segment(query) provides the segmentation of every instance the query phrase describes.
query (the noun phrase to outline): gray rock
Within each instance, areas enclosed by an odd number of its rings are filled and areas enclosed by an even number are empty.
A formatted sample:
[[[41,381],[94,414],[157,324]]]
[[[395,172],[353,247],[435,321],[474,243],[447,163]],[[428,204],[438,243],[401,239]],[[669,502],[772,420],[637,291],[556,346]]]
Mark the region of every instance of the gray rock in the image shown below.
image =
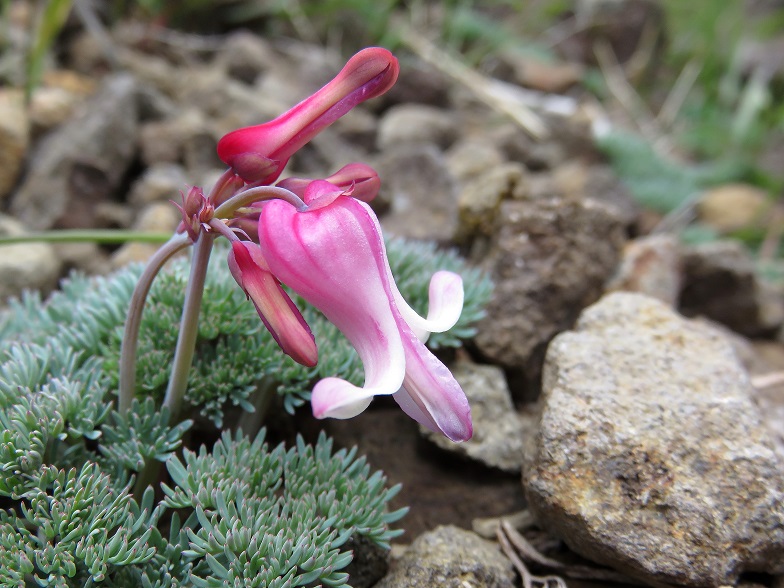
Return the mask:
[[[180,213],[170,202],[154,202],[149,204],[141,211],[132,228],[139,231],[161,232],[165,233],[169,232],[173,233],[181,219]],[[157,251],[160,246],[156,244],[139,242],[128,242],[123,245],[112,254],[111,261],[112,268],[119,268],[133,262],[146,262]]]
[[[475,138],[459,140],[451,146],[447,153],[447,162],[452,173],[458,180],[465,181],[483,174],[498,166],[503,165],[506,161],[500,150],[490,140]]]
[[[571,326],[583,308],[596,301],[602,293],[606,282],[616,267],[624,240],[623,224],[610,208],[591,200],[572,200],[561,198],[546,198],[537,200],[507,201],[502,203],[491,245],[484,262],[495,282],[494,295],[487,307],[487,316],[479,324],[475,342],[480,352],[493,363],[512,368],[523,369],[529,378],[535,378],[540,371],[546,345],[553,336]]]
[[[376,584],[376,588],[421,588],[425,587],[452,588],[480,587],[485,588],[513,588],[515,584],[515,574],[512,564],[499,550],[495,544],[480,537],[474,533],[452,526],[442,526],[420,536],[412,543],[398,562],[396,562],[389,574]]]
[[[621,262],[607,286],[608,291],[626,291],[642,293],[662,301],[675,308],[680,293],[682,279],[680,263],[680,248],[677,236],[666,234],[644,236],[628,242],[624,247]]]
[[[556,336],[548,349],[543,381],[541,421],[534,448],[524,467],[524,484],[530,507],[540,523],[578,553],[655,586],[674,584],[705,587],[732,584],[742,571],[781,572],[784,568],[784,475],[750,394],[750,380],[729,343],[716,331],[681,317],[664,304],[642,294],[613,293],[583,312],[575,330]]]
[[[597,151],[589,123],[572,118],[550,115],[542,115],[551,137],[544,142],[533,139],[514,125],[506,125],[491,131],[491,137],[509,160],[521,162],[532,171],[552,169],[566,162],[577,159],[589,162],[599,162],[602,156]]]
[[[374,166],[383,180],[379,196],[380,204],[389,205],[389,211],[380,219],[384,230],[396,235],[425,240],[449,241],[455,233],[458,223],[456,182],[450,173],[442,153],[432,145],[418,144],[391,148],[382,153]]]
[[[14,186],[22,169],[29,144],[30,125],[22,91],[3,89],[0,93],[0,203],[4,200]]]
[[[461,243],[469,242],[478,237],[488,237],[493,233],[501,202],[507,199],[522,199],[527,193],[527,174],[524,166],[515,162],[510,162],[490,167],[463,185],[458,198],[459,218],[459,226],[454,240]]]
[[[408,143],[431,143],[446,148],[453,142],[457,135],[458,126],[455,121],[455,115],[435,107],[417,104],[403,104],[392,108],[384,114],[379,123],[377,142],[379,149],[383,150]]]
[[[61,263],[52,246],[46,243],[22,243],[0,246],[0,305],[4,305],[8,297],[17,297],[25,290],[34,290],[41,291],[44,295],[54,288],[60,275]],[[8,236],[24,235],[25,227],[13,218],[0,214],[0,235]]]
[[[762,279],[757,272],[754,260],[741,243],[728,240],[705,243],[686,248],[683,255],[684,271],[684,283],[680,301],[681,312],[689,316],[701,315],[721,323],[746,336],[754,337],[772,333],[784,323],[784,299],[781,292]]]
[[[473,438],[463,443],[453,443],[443,436],[421,428],[428,439],[443,449],[510,473],[517,473],[521,471],[523,456],[523,438],[531,424],[530,420],[517,413],[513,405],[503,371],[495,366],[473,364],[467,361],[460,361],[453,367],[452,372],[466,394],[470,404],[474,430]]]
[[[275,57],[268,43],[258,35],[245,30],[239,30],[229,34],[216,59],[225,69],[228,76],[248,84],[252,84],[262,72],[269,68]]]
[[[49,135],[30,158],[30,165],[26,178],[12,201],[11,212],[29,227],[35,229],[46,229],[56,225],[62,227],[76,227],[93,226],[93,214],[97,203],[112,199],[134,157],[137,147],[137,81],[129,74],[119,74],[108,77],[99,91],[87,102],[79,115]]]
[[[170,163],[183,163],[190,173],[195,173],[206,168],[221,167],[225,165],[217,158],[216,147],[217,143],[210,125],[202,112],[194,107],[183,111],[173,118],[149,122],[142,125],[140,133],[141,160],[148,166]]]
[[[384,100],[393,103],[414,103],[427,104],[442,108],[449,103],[449,91],[452,86],[452,81],[441,71],[420,60],[406,61],[405,66],[401,68],[397,82],[385,96]]]
[[[132,184],[128,199],[130,203],[136,206],[143,206],[156,201],[167,201],[172,200],[180,204],[180,191],[187,191],[189,182],[182,167],[176,164],[168,163],[163,163],[148,167],[141,176]]]

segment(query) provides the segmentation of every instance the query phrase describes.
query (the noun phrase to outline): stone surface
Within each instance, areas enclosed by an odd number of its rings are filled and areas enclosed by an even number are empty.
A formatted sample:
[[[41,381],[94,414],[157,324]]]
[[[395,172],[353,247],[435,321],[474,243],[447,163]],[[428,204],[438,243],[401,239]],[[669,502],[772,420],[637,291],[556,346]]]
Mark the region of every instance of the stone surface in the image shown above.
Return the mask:
[[[624,572],[650,585],[718,586],[733,583],[741,571],[781,572],[784,568],[784,475],[753,401],[749,378],[729,343],[717,332],[685,319],[660,302],[640,294],[614,293],[584,311],[574,330],[557,336],[549,346],[544,373],[540,430],[525,466],[524,483],[530,506],[539,521],[577,553]]]
[[[682,280],[680,262],[680,248],[677,236],[666,234],[644,236],[627,242],[624,247],[620,264],[607,286],[608,291],[618,290],[642,293],[660,300],[673,307],[677,305]]]
[[[458,242],[470,241],[478,237],[488,237],[494,231],[499,210],[502,200],[521,199],[527,194],[527,172],[521,164],[514,162],[509,162],[500,165],[489,167],[483,172],[464,184],[461,189],[458,198],[459,227],[454,239]]]
[[[24,93],[20,90],[5,89],[0,89],[0,203],[2,203],[15,185],[21,171],[29,145],[30,124],[24,101]]]
[[[681,311],[688,316],[701,315],[721,323],[746,336],[760,336],[772,333],[784,323],[784,302],[781,292],[758,275],[753,258],[739,241],[726,240],[709,242],[685,248],[683,253],[684,283],[680,301]]]
[[[375,588],[417,588],[428,587],[451,588],[513,588],[515,584],[515,573],[511,563],[499,550],[495,544],[480,537],[474,533],[452,526],[440,526],[434,530],[418,537],[408,548],[402,557],[394,565],[390,573],[377,584]]]
[[[490,249],[484,257],[484,263],[495,283],[494,295],[487,307],[487,315],[479,324],[475,342],[480,353],[491,363],[523,370],[530,379],[538,376],[546,345],[553,336],[571,326],[583,308],[597,300],[603,291],[604,285],[617,266],[624,237],[623,223],[609,207],[592,200],[574,200],[555,197],[520,201],[506,201],[502,203]]]
[[[578,63],[546,60],[510,50],[502,52],[500,57],[512,68],[514,81],[522,86],[550,93],[563,93],[582,80],[584,73],[584,68]]]
[[[128,198],[130,203],[137,206],[143,206],[156,201],[167,201],[172,200],[180,204],[180,192],[188,189],[188,178],[180,165],[169,163],[163,163],[148,167],[140,177],[132,184]]]
[[[177,209],[169,202],[153,202],[145,207],[140,213],[133,225],[133,230],[167,233],[173,233],[181,220],[181,216]],[[138,242],[128,242],[123,245],[111,255],[111,266],[116,269],[124,266],[132,262],[146,262],[161,246],[157,244]]]
[[[470,404],[474,430],[473,437],[468,441],[460,443],[453,443],[443,436],[422,428],[426,437],[441,448],[507,472],[517,473],[521,471],[523,456],[523,437],[530,428],[530,420],[517,413],[513,404],[503,371],[495,366],[473,364],[467,361],[461,361],[452,367],[452,372],[466,394]]]
[[[262,72],[269,68],[275,58],[269,45],[262,37],[245,30],[239,30],[228,35],[220,53],[215,59],[225,67],[228,76],[248,84],[252,84]]]
[[[389,206],[389,210],[380,220],[384,230],[396,235],[425,240],[449,241],[455,233],[458,223],[456,182],[450,173],[442,153],[430,144],[416,144],[387,149],[378,159],[374,166],[383,180],[378,199]]]
[[[84,100],[95,92],[96,88],[95,80],[68,70],[54,70],[45,73],[42,80],[42,84],[33,90],[29,106],[29,118],[35,134],[41,134],[67,121],[73,114]]]
[[[46,229],[56,225],[65,228],[92,226],[96,203],[112,199],[135,155],[137,146],[136,80],[128,74],[117,74],[108,78],[97,93],[83,105],[79,115],[49,135],[30,157],[30,165],[24,181],[11,202],[11,213],[33,229]]]
[[[772,203],[767,192],[757,187],[745,184],[729,184],[706,190],[702,195],[697,206],[699,218],[702,222],[722,233],[727,233],[744,228],[764,227],[768,219],[767,215]]]
[[[505,163],[505,158],[500,149],[489,140],[474,137],[456,141],[446,153],[449,169],[456,178],[461,181],[469,180]]]
[[[386,149],[408,143],[432,143],[443,148],[447,147],[453,142],[457,135],[457,127],[454,115],[442,109],[430,106],[417,104],[402,104],[392,108],[383,115],[379,123],[377,142],[379,149]]]
[[[7,298],[19,296],[24,290],[39,290],[45,295],[54,288],[60,275],[61,263],[52,246],[46,243],[19,243],[21,244],[0,245],[0,306],[5,305]],[[12,236],[24,234],[26,228],[14,219],[5,215],[0,215],[0,236]]]

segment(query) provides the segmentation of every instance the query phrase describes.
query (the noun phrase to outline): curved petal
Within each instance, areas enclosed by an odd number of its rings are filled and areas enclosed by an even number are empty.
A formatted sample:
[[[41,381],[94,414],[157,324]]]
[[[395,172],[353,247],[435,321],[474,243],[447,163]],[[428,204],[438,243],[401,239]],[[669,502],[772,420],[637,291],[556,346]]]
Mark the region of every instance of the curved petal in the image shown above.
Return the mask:
[[[394,279],[388,259],[384,250],[383,257],[392,292],[394,302],[404,320],[422,342],[426,342],[431,332],[443,332],[454,326],[459,319],[464,303],[464,292],[462,279],[459,275],[452,272],[442,270],[435,273],[431,278],[429,289],[429,306],[427,319],[420,316],[405,300],[396,285]],[[381,233],[380,225],[376,217],[374,217],[378,232]]]
[[[429,305],[427,318],[422,317],[408,305],[396,287],[393,291],[395,302],[403,318],[409,326],[421,341],[426,341],[430,333],[447,331],[456,324],[462,311],[464,300],[463,282],[461,276],[452,272],[442,270],[435,273],[431,278],[429,289]]]
[[[451,440],[458,442],[470,439],[473,433],[470,407],[464,392],[447,367],[431,353],[409,328],[401,324],[405,351],[406,373],[402,389],[393,396],[405,413],[427,428],[443,434]]]
[[[365,203],[343,196],[322,208],[299,212],[291,205],[282,201],[269,201],[262,209],[259,222],[259,244],[271,271],[282,281],[322,312],[348,339],[357,351],[364,364],[365,386],[361,389],[336,378],[329,378],[314,389],[312,403],[318,416],[354,415],[366,407],[370,396],[378,394],[395,394],[402,384],[405,371],[405,354],[396,319],[392,311],[391,291],[383,254],[383,242],[374,221],[375,216]]]
[[[281,349],[299,363],[309,367],[315,366],[318,360],[317,348],[311,331],[298,309],[280,285],[273,274],[269,272],[261,253],[256,245],[248,242],[234,241],[228,256],[228,262],[231,273],[253,303],[261,319]]]

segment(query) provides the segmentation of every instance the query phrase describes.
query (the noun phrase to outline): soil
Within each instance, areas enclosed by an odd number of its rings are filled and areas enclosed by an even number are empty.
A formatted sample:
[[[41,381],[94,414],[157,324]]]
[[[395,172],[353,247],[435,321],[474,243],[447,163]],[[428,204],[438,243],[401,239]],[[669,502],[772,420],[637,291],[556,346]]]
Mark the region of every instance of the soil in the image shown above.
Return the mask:
[[[360,455],[365,455],[372,468],[381,470],[387,475],[389,486],[402,483],[402,490],[391,502],[391,510],[409,505],[410,511],[397,525],[406,531],[396,542],[406,544],[420,534],[441,525],[451,524],[470,530],[473,519],[505,515],[524,509],[525,502],[519,477],[464,460],[437,448],[421,437],[417,424],[404,414],[391,398],[376,398],[370,408],[360,415],[349,420],[333,420],[317,421],[306,409],[297,413],[297,429],[310,441],[314,441],[322,428],[334,439],[336,448],[357,446]]]

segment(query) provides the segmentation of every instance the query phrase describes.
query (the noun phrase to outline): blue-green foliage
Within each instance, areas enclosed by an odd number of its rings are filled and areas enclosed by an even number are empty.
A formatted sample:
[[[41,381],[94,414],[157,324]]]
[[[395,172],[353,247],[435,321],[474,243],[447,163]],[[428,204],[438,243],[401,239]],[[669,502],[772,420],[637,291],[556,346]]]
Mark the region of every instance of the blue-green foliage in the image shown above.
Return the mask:
[[[657,154],[649,142],[638,136],[629,133],[615,132],[599,140],[599,147],[607,154],[616,173],[627,185],[636,199],[644,206],[662,213],[668,213],[698,196],[703,189],[742,178],[746,168],[738,163],[688,165],[669,160]]]
[[[231,277],[225,262],[225,250],[216,249],[209,268],[199,327],[199,339],[185,400],[220,428],[226,407],[235,406],[254,411],[253,396],[261,380],[277,391],[289,413],[308,400],[313,382],[325,376],[339,376],[361,386],[363,375],[361,361],[343,336],[313,308],[298,301],[319,345],[320,359],[316,368],[304,368],[282,353],[259,319],[254,308]],[[128,302],[142,268],[133,265],[108,277],[88,278],[75,274],[44,305],[35,292],[13,302],[9,312],[0,319],[0,363],[4,353],[30,353],[35,357],[41,356],[40,346],[51,350],[55,371],[42,366],[46,373],[33,375],[39,385],[61,374],[59,366],[66,358],[73,365],[63,375],[71,377],[87,358],[96,358],[104,374],[103,388],[116,389],[122,327]],[[491,293],[491,281],[476,269],[468,267],[454,252],[437,250],[433,244],[393,239],[388,242],[389,261],[402,295],[421,313],[426,313],[430,275],[441,268],[462,274],[466,293],[464,309],[459,322],[447,333],[434,333],[429,341],[431,348],[460,346],[462,340],[475,334],[472,325],[482,316],[483,308]],[[138,350],[137,394],[161,400],[167,385],[188,274],[188,262],[179,259],[156,279],[144,310]],[[13,361],[14,370],[20,369],[19,362]]]
[[[112,587],[263,586],[345,585],[352,552],[340,550],[349,538],[362,537],[384,548],[398,532],[389,528],[405,511],[388,512],[387,503],[398,492],[351,450],[332,451],[332,443],[323,434],[312,447],[299,438],[295,446],[268,448],[261,433],[254,441],[225,433],[212,450],[177,454],[193,422],[170,423],[168,411],[158,408],[172,360],[187,271],[186,260],[175,261],[155,282],[145,311],[140,335],[137,398],[126,415],[114,410],[120,342],[128,303],[142,268],[134,265],[107,277],[72,276],[45,302],[35,293],[27,294],[0,317],[0,493],[0,586]],[[186,397],[192,408],[221,426],[226,406],[236,405],[252,412],[267,392],[275,389],[289,412],[307,400],[313,381],[333,374],[361,384],[362,364],[342,335],[315,310],[303,305],[303,314],[313,330],[320,349],[320,366],[309,370],[293,362],[279,350],[225,267],[225,251],[218,250],[209,270],[194,365]],[[450,333],[432,336],[432,346],[454,346],[473,333],[471,324],[480,317],[491,290],[490,280],[464,265],[457,256],[429,245],[390,241],[389,260],[403,294],[420,313],[426,310],[429,277],[439,268],[461,272],[466,284],[466,307],[460,322]],[[163,487],[164,500],[156,504],[153,489],[129,491],[135,476],[145,474],[154,462],[166,462],[172,485]]]
[[[298,437],[296,446],[286,449],[282,444],[269,451],[263,431],[252,441],[238,433],[234,438],[226,431],[210,453],[204,447],[197,453],[186,450],[182,460],[174,458],[166,462],[174,487],[164,485],[165,503],[170,508],[193,510],[197,517],[187,529],[190,547],[181,555],[193,563],[191,578],[195,586],[216,587],[231,585],[304,586],[316,581],[328,585],[342,585],[348,578],[341,570],[351,561],[351,554],[338,549],[353,535],[363,535],[383,547],[400,532],[390,530],[389,525],[403,516],[406,509],[385,513],[384,505],[398,492],[399,487],[385,488],[385,477],[379,471],[373,474],[363,458],[356,459],[356,450],[332,452],[332,443],[322,433],[314,449]]]

